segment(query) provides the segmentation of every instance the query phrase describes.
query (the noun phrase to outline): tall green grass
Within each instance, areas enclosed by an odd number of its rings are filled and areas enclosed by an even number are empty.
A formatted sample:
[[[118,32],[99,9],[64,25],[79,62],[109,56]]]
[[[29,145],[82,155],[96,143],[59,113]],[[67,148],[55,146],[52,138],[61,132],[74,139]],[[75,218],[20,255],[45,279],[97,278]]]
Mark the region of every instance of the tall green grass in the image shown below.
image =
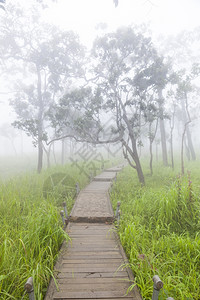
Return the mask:
[[[85,173],[81,172],[79,167],[67,165],[64,167],[55,167],[44,171],[39,175],[35,173],[29,173],[22,175],[13,177],[12,179],[0,183],[0,299],[22,299],[24,292],[24,285],[28,277],[32,276],[34,280],[35,296],[37,300],[43,299],[49,282],[50,276],[53,275],[53,267],[57,258],[62,242],[69,239],[62,227],[62,223],[60,213],[63,201],[67,202],[68,213],[71,210],[74,200],[68,193],[65,193],[65,185],[57,184],[56,188],[44,196],[44,184],[51,174],[66,174],[66,178],[78,182],[81,188],[85,186],[89,181],[87,174],[90,174],[90,170],[83,166]],[[100,166],[96,165],[97,172],[100,172]],[[23,299],[28,299],[27,294]]]
[[[119,231],[121,242],[129,259],[130,265],[135,275],[136,282],[139,288],[143,299],[151,299],[153,290],[152,276],[158,274],[164,283],[164,287],[160,294],[160,299],[165,299],[170,296],[177,300],[181,300],[192,299],[196,300],[200,299],[200,202],[199,198],[200,194],[200,173],[195,168],[183,177],[177,175],[178,172],[159,166],[154,171],[153,177],[147,176],[146,186],[141,188],[136,177],[135,171],[128,167],[118,176],[117,183],[114,185],[111,196],[114,208],[116,207],[117,201],[121,201],[121,209],[122,213]]]

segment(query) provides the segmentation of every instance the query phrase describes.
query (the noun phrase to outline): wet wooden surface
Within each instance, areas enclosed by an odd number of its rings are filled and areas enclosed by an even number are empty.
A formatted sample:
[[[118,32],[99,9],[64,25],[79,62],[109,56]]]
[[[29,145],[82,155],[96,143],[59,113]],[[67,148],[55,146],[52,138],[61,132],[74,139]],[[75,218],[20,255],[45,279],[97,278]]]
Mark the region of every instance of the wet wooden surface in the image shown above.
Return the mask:
[[[84,220],[89,222],[70,222],[67,227],[66,230],[71,239],[68,244],[64,243],[61,249],[60,256],[55,266],[54,271],[56,282],[52,279],[49,286],[48,291],[44,300],[85,299],[120,300],[125,297],[128,300],[142,300],[136,287],[129,292],[127,291],[134,282],[134,278],[130,270],[126,267],[127,260],[116,234],[114,225],[109,225],[104,218],[105,216],[114,217],[108,194],[108,190],[111,184],[110,178],[114,179],[113,170],[106,173],[112,175],[107,177],[105,173],[101,176],[99,181],[94,181],[87,186],[78,196],[71,215],[75,220],[84,216]],[[109,178],[108,181],[102,181],[101,178]],[[95,214],[96,220],[94,217],[91,224],[91,219]],[[102,217],[102,223],[98,223]]]

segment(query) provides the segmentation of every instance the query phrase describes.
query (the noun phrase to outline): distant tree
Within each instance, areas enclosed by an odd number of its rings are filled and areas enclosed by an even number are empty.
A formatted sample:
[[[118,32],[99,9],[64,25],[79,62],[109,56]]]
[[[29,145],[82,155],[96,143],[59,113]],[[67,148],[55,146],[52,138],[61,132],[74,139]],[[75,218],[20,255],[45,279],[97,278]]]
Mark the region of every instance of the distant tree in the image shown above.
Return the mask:
[[[187,135],[188,145],[188,149],[190,152],[193,160],[197,159],[196,158],[196,155],[194,149],[189,128],[189,124],[192,122],[189,110],[189,105],[188,96],[191,91],[192,93],[193,88],[189,77],[184,78],[186,79],[182,79],[179,83],[177,91],[177,98],[179,101],[181,109],[182,118],[183,126],[183,130],[181,144],[181,171],[183,175],[184,173],[184,149],[185,135]]]
[[[18,79],[15,83],[18,91],[11,100],[11,104],[16,112],[17,120],[12,124],[16,127],[25,131],[27,135],[31,136],[34,144],[38,149],[38,165],[37,169],[39,173],[42,169],[43,157],[44,143],[48,138],[48,121],[47,112],[49,108],[54,102],[56,98],[61,96],[67,86],[77,74],[80,74],[80,65],[84,51],[82,46],[80,45],[78,37],[72,32],[63,32],[54,26],[47,24],[41,24],[36,9],[29,15],[25,15],[24,10],[13,6],[9,14],[6,15],[2,22],[0,37],[1,51],[3,53],[2,62],[7,64],[8,68],[18,66]]]
[[[80,138],[96,144],[101,143],[111,143],[119,141],[121,142],[124,155],[130,164],[137,172],[140,183],[145,184],[144,177],[138,154],[137,146],[140,144],[140,132],[142,124],[146,122],[145,116],[151,104],[146,96],[156,84],[155,74],[153,74],[149,71],[157,67],[158,57],[150,38],[146,38],[140,33],[130,28],[123,28],[95,40],[91,55],[93,67],[91,68],[93,75],[93,80],[90,81],[91,88],[86,88],[77,90],[72,93],[65,96],[63,101],[72,101],[77,111],[80,111],[80,115],[75,121],[77,133],[79,129]],[[104,130],[103,122],[103,118],[110,122],[109,129]],[[146,70],[146,77],[143,76]]]
[[[113,1],[115,5],[116,8],[118,5],[118,0],[113,0]]]
[[[6,10],[5,9],[5,2],[7,1],[3,0],[0,0],[0,9]]]
[[[8,123],[3,123],[0,127],[0,136],[2,136],[8,139],[10,142],[14,151],[15,155],[17,155],[16,147],[15,146],[14,141],[17,136],[17,134],[16,129],[15,129]]]
[[[166,138],[165,125],[164,121],[166,117],[165,110],[165,100],[163,96],[163,92],[167,84],[173,80],[174,75],[169,64],[164,63],[164,57],[155,56],[153,63],[148,66],[140,71],[136,76],[138,85],[141,91],[147,93],[146,86],[149,86],[152,91],[154,91],[154,97],[156,100],[156,106],[158,110],[157,116],[159,117],[160,132],[162,151],[163,164],[166,166],[168,165],[167,151]]]
[[[178,89],[180,95],[180,87],[185,80],[190,83],[191,88],[187,92],[189,112],[191,121],[186,127],[185,131],[184,140],[180,143],[184,142],[186,153],[188,159],[196,160],[196,156],[195,152],[192,138],[191,123],[194,119],[198,117],[197,112],[199,109],[199,101],[196,100],[198,96],[197,90],[199,85],[199,70],[200,60],[199,49],[200,51],[199,42],[200,35],[199,32],[199,26],[191,31],[183,31],[175,36],[166,37],[162,37],[162,41],[160,42],[159,49],[160,52],[171,61],[174,70],[176,71],[179,78],[179,85]],[[181,111],[179,115],[184,127],[188,120],[188,118],[185,103],[185,96],[182,91],[182,101],[179,96],[175,100],[178,104],[176,108],[177,112]],[[188,76],[188,80],[185,79],[187,75]],[[171,109],[173,112],[173,103]]]

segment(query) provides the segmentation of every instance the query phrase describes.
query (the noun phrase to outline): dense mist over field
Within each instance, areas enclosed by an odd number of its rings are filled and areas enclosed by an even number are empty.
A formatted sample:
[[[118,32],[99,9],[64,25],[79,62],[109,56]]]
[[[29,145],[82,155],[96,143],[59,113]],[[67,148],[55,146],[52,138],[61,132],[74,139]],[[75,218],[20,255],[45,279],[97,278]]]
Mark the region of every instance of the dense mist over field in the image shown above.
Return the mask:
[[[1,31],[0,37],[1,59],[1,77],[0,104],[1,108],[0,131],[0,156],[25,157],[37,156],[36,168],[39,173],[42,168],[54,164],[62,164],[77,157],[87,160],[88,154],[82,154],[84,147],[91,152],[90,157],[97,155],[109,158],[118,156],[125,158],[130,165],[136,169],[140,181],[144,182],[140,160],[145,157],[149,159],[151,174],[153,170],[153,159],[162,160],[164,165],[174,167],[174,154],[181,163],[184,172],[184,160],[196,160],[199,155],[199,117],[200,61],[199,52],[200,44],[198,11],[199,7],[198,1],[147,1],[143,3],[139,1],[77,1],[19,1],[1,1],[0,13]]]

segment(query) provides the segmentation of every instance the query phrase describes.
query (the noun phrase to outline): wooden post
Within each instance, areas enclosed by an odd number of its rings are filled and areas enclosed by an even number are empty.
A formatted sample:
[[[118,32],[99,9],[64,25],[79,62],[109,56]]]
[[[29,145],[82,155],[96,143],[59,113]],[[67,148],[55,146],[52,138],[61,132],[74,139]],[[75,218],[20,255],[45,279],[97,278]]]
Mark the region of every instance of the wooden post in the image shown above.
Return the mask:
[[[64,227],[65,225],[64,212],[65,211],[61,210],[60,213],[62,219],[63,225]]]
[[[31,277],[30,276],[25,284],[24,288],[26,292],[27,292],[29,296],[29,300],[35,300],[34,291],[33,282],[33,278]]]
[[[118,214],[121,203],[120,201],[117,202],[116,214],[115,215],[117,219],[118,215]]]
[[[121,213],[121,210],[118,211],[117,225],[119,226]]]
[[[120,209],[121,202],[119,200],[117,203],[116,213],[115,216],[117,220],[117,226],[119,226],[121,212]]]
[[[78,182],[76,184],[76,195],[78,195],[80,191],[80,188]]]
[[[68,218],[68,214],[66,204],[66,202],[63,202],[63,206],[66,218],[67,219]]]
[[[153,291],[152,300],[158,300],[158,296],[161,288],[163,287],[163,283],[160,279],[158,275],[154,275],[156,276],[153,276],[153,280],[154,284],[153,287]]]

